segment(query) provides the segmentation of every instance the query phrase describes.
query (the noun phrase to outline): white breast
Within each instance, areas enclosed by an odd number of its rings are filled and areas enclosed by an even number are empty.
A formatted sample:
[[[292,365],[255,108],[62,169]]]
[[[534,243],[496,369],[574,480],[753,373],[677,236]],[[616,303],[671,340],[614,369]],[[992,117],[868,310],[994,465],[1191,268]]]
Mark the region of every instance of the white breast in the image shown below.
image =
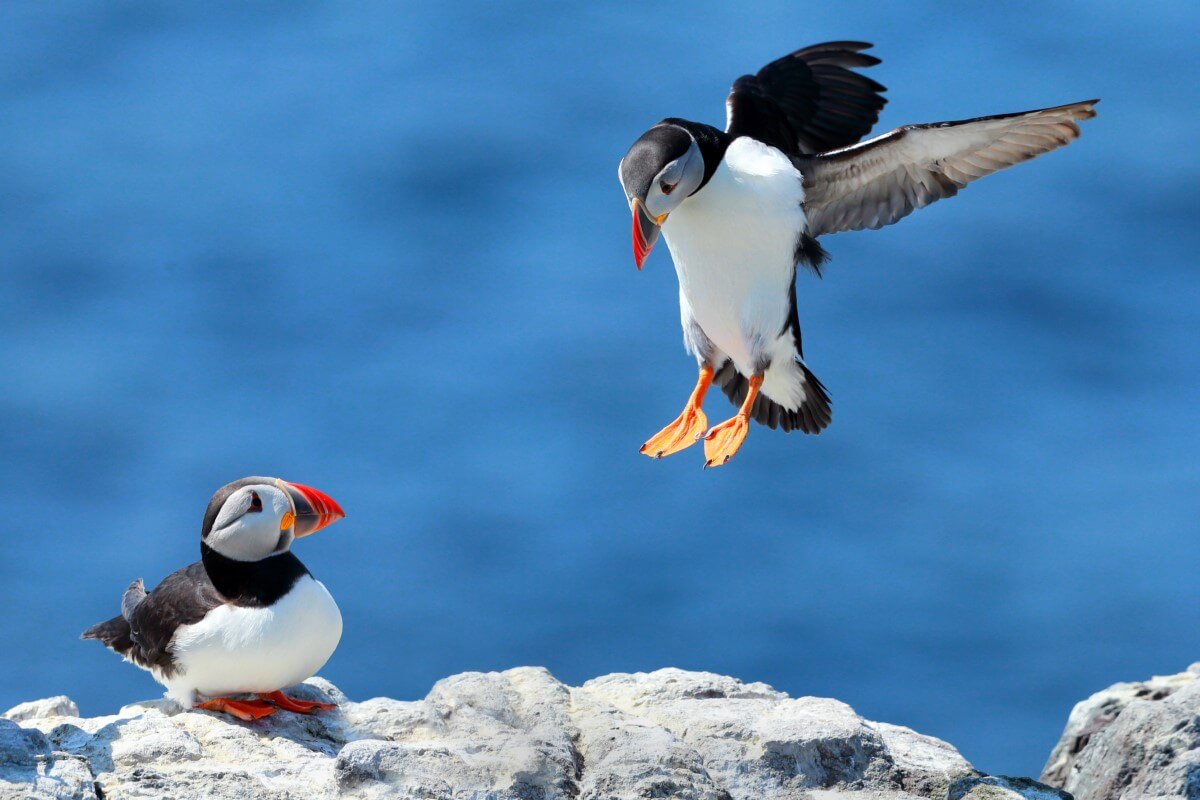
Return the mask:
[[[740,371],[749,375],[759,357],[770,358],[781,346],[778,341],[789,312],[789,292],[794,273],[795,249],[799,235],[805,228],[802,178],[783,152],[744,136],[732,142],[710,182],[671,213],[662,230],[672,254],[679,280],[684,314],[690,313],[711,341],[732,358]]]
[[[180,670],[165,682],[170,695],[182,704],[191,706],[195,692],[209,697],[240,693],[266,693],[299,683],[315,674],[335,651],[342,632],[342,621],[339,609],[324,585],[306,574],[299,579],[289,592],[270,607],[251,608],[226,605],[216,608],[194,625],[182,626],[175,635],[171,646]]]

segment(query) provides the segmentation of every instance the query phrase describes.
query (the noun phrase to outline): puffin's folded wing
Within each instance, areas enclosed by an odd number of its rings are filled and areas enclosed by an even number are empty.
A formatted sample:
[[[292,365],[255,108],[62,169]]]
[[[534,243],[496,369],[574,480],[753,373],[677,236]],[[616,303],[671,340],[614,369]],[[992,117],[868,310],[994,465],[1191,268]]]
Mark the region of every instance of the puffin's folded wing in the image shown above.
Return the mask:
[[[811,237],[846,230],[875,229],[896,222],[914,210],[955,194],[971,181],[1068,144],[1081,134],[1077,122],[1095,116],[1096,99],[1052,108],[952,122],[905,126],[857,145],[812,156],[792,158],[803,176],[806,196],[804,203]]]
[[[777,148],[790,155],[820,152],[858,142],[873,127],[886,100],[879,94],[885,91],[884,86],[852,70],[879,64],[879,58],[860,52],[873,46],[866,42],[838,41],[809,46],[771,62],[754,75],[745,75],[735,81],[727,100],[727,132],[732,136],[749,136]]]
[[[194,624],[201,621],[210,611],[225,602],[210,580],[202,562],[196,562],[169,575],[133,609],[129,621],[134,648],[131,657],[142,666],[159,669],[169,676],[175,668],[171,646],[174,635],[180,626]]]

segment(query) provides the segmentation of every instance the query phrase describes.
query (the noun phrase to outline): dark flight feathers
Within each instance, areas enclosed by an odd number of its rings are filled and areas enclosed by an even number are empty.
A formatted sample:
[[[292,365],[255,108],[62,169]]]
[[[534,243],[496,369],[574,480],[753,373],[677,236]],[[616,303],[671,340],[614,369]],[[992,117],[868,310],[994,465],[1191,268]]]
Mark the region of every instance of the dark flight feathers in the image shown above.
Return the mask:
[[[732,137],[749,136],[777,148],[788,155],[812,154],[856,143],[872,129],[886,100],[880,95],[886,87],[852,70],[879,64],[879,58],[860,52],[873,46],[866,42],[840,41],[819,44],[804,48],[768,64],[755,75],[744,75],[736,80],[727,99],[727,132]]]

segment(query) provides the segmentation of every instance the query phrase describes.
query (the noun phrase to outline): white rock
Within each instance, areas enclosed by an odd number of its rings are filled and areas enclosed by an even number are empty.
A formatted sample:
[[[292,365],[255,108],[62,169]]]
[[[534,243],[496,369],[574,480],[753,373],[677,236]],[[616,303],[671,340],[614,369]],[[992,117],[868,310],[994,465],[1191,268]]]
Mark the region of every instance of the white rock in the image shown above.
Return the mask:
[[[85,798],[96,798],[92,775],[83,759],[53,752],[49,739],[41,731],[23,727],[8,719],[0,719],[0,800],[28,799],[81,800]]]
[[[709,774],[699,753],[673,732],[596,699],[585,689],[572,690],[572,717],[580,732],[577,742],[581,800],[634,797],[668,797],[683,800],[722,800],[729,796]]]
[[[66,696],[59,696],[18,704],[3,714],[3,718],[18,722],[55,717],[79,717],[79,711],[77,705]]]
[[[252,724],[155,701],[128,706],[113,716],[83,719],[65,697],[17,707],[22,724],[0,719],[0,800],[10,788],[21,797],[94,797],[98,785],[106,797],[315,799],[438,798],[449,800],[623,800],[627,798],[677,798],[681,800],[944,800],[951,785],[978,775],[951,745],[897,726],[866,721],[839,701],[809,697],[794,699],[763,684],[744,684],[730,677],[677,670],[603,677],[569,688],[543,669],[521,668],[499,673],[467,673],[439,681],[424,700],[409,702],[381,698],[351,703],[330,683],[317,678],[289,691],[297,696],[339,702],[337,711],[311,716],[281,712]]]
[[[174,763],[199,760],[202,756],[201,746],[195,737],[175,726],[164,723],[165,717],[157,712],[147,712],[144,716],[131,718],[121,723],[120,736],[110,742],[109,756],[114,766],[129,769],[142,765],[153,765],[157,763]]]
[[[910,796],[943,797],[951,779],[976,774],[968,762],[947,744],[900,727],[869,723],[840,701],[809,697],[793,699],[762,684],[743,684],[729,677],[670,669],[648,674],[613,675],[587,682],[580,690],[599,700],[669,730],[695,750],[716,782],[736,798],[791,798],[806,790],[834,788],[910,792]]]

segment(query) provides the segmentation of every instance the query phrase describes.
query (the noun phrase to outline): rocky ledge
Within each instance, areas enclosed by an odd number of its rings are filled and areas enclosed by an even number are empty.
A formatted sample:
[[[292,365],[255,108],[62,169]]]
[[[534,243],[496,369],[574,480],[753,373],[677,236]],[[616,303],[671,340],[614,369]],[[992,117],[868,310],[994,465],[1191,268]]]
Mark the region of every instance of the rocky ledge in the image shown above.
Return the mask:
[[[1079,800],[1155,800],[1173,798],[1200,800],[1200,661],[1181,674],[1154,677],[1144,682],[1118,683],[1075,705],[1062,736],[1051,754],[1041,779],[1070,791]]]
[[[682,800],[908,800],[916,797],[943,800],[1061,800],[1071,795],[1032,780],[982,776],[950,745],[899,726],[864,720],[843,702],[811,697],[792,698],[761,683],[746,684],[728,677],[669,669],[647,674],[614,674],[570,688],[542,669],[522,668],[500,673],[458,675],[439,682],[424,700],[408,702],[382,698],[352,703],[329,682],[316,678],[292,690],[297,696],[339,703],[339,710],[313,717],[280,712],[253,725],[207,712],[183,711],[168,701],[139,702],[110,717],[81,718],[75,704],[63,697],[21,704],[0,718],[0,798],[297,798],[444,798],[448,800],[517,800],[675,798]],[[1064,769],[1073,773],[1099,739],[1096,734]]]

